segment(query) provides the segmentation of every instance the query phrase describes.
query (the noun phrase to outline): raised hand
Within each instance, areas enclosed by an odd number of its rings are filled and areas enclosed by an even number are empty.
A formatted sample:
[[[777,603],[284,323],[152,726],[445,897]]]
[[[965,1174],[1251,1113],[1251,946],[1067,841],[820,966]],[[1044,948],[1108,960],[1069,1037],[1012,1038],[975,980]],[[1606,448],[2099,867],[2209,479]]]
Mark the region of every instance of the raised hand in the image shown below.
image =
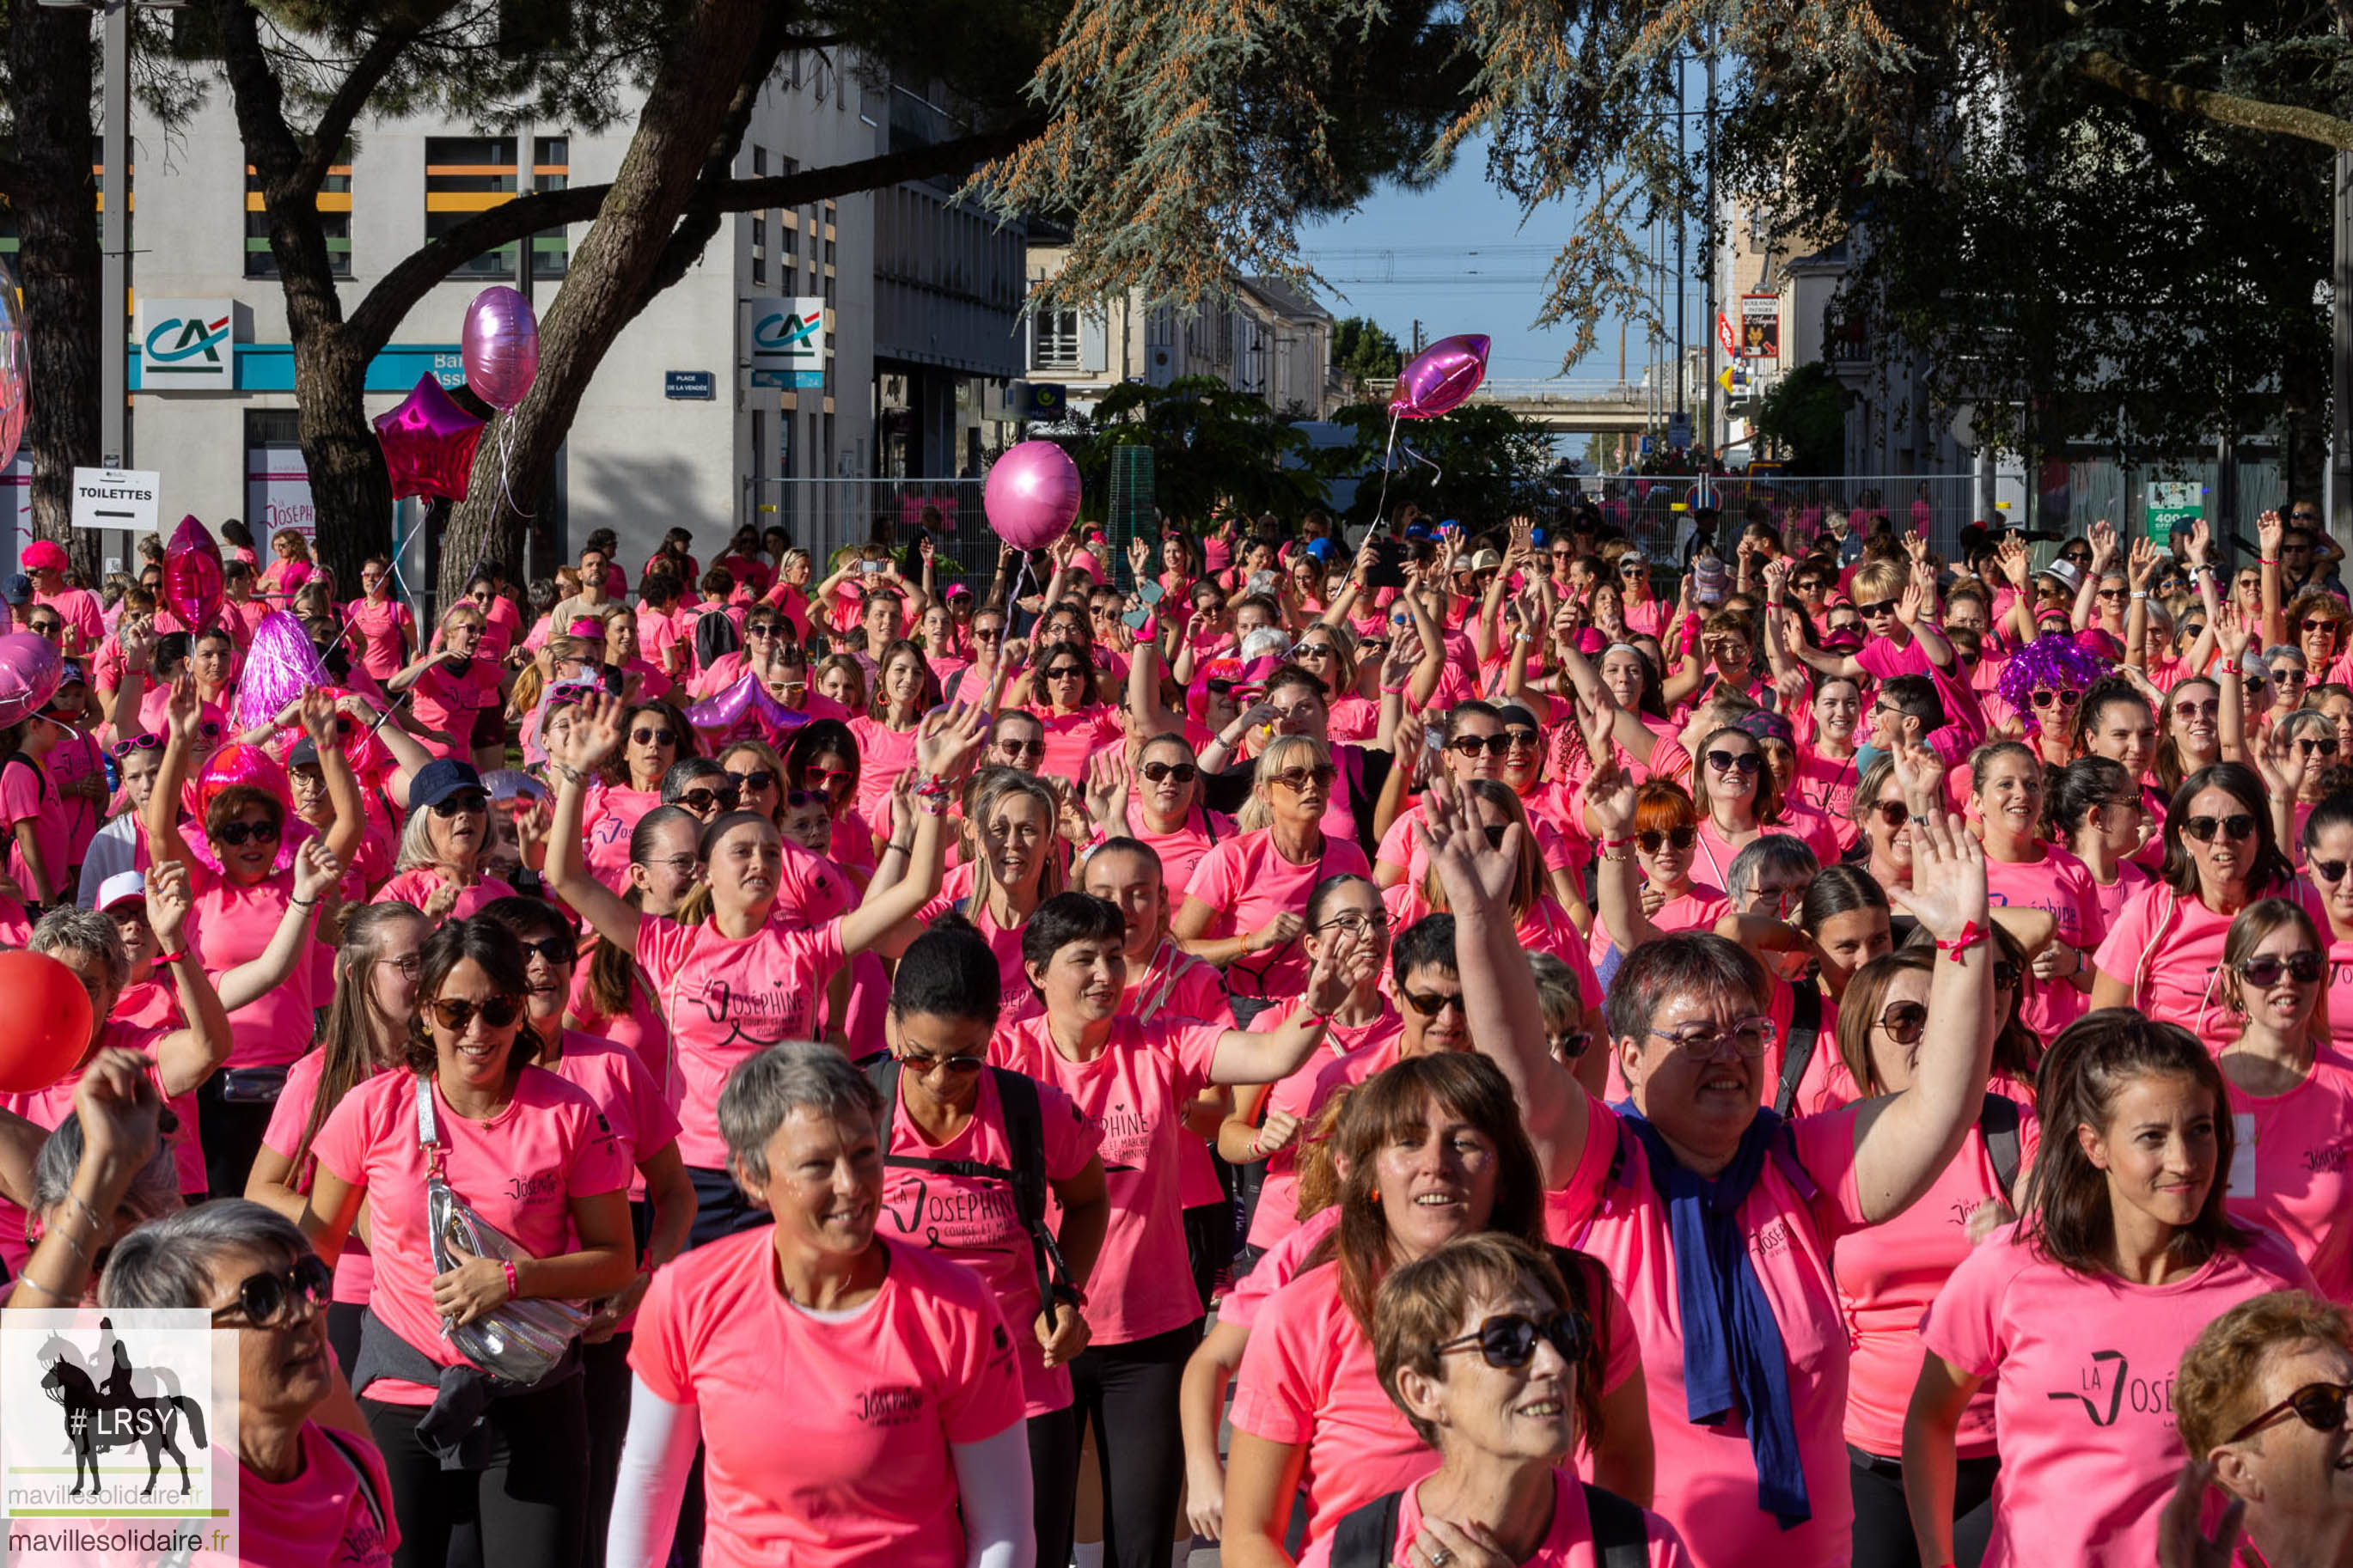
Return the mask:
[[[608,692],[591,692],[577,704],[568,734],[548,736],[550,761],[585,774],[597,768],[620,751],[623,742],[623,703]]]
[[[152,864],[145,874],[146,906],[149,924],[160,954],[181,951],[184,922],[192,906],[192,889],[186,863],[179,858]]]
[[[84,1136],[83,1160],[124,1180],[146,1165],[160,1146],[160,1123],[164,1103],[152,1076],[154,1065],[148,1056],[118,1046],[100,1049],[82,1068],[72,1100]]]
[[[1431,868],[1438,871],[1451,905],[1458,913],[1477,904],[1494,911],[1506,908],[1515,875],[1518,856],[1534,852],[1525,829],[1514,824],[1506,831],[1502,847],[1490,845],[1478,821],[1473,796],[1465,784],[1434,785],[1423,795],[1424,811],[1415,827]]]
[[[322,688],[311,688],[305,690],[301,700],[299,716],[304,731],[322,756],[335,745],[333,727],[336,711],[335,699]]]
[[[2023,594],[2029,587],[2031,576],[2031,559],[2023,542],[2012,536],[2005,539],[1998,548],[1998,557],[2000,566],[2016,590]]]
[[[1346,938],[1328,944],[1311,970],[1304,998],[1312,1011],[1328,1015],[1345,1004],[1351,994],[1377,976],[1379,963],[1367,943]]]
[[[2232,1568],[2242,1534],[2246,1501],[2232,1496],[2221,1511],[2211,1537],[2202,1526],[2206,1491],[2212,1479],[2212,1466],[2192,1458],[2185,1463],[2160,1513],[2156,1550],[2159,1568]]]
[[[193,744],[196,739],[202,705],[195,692],[192,672],[185,668],[174,678],[165,711],[171,735],[185,744]]]
[[[1105,748],[1089,759],[1085,795],[1087,812],[1096,826],[1107,836],[1124,834],[1130,783],[1126,749]]]
[[[1762,571],[1768,603],[1777,602],[1782,599],[1785,594],[1790,569],[1787,558],[1778,557],[1766,563]]]
[[[1908,628],[1916,626],[1925,606],[1926,597],[1921,582],[1915,575],[1907,581],[1898,600],[1896,613],[1899,622]]]
[[[2095,574],[2105,573],[2115,560],[2119,545],[2117,531],[2109,521],[2103,519],[2094,523],[2088,533],[2093,551],[2092,571]]]
[[[1941,810],[1914,808],[1910,826],[1914,867],[1911,889],[1891,885],[1885,891],[1900,910],[1912,915],[1938,941],[1952,941],[1970,925],[1983,926],[1988,907],[1984,851],[1977,837],[1961,829]]]
[[[315,902],[340,886],[343,865],[322,837],[313,837],[305,842],[295,859],[292,892],[295,899],[306,902]]]
[[[1132,574],[1140,581],[1149,576],[1151,559],[1151,546],[1147,540],[1139,535],[1131,539],[1127,551],[1127,556]]]
[[[1938,809],[1944,770],[1933,751],[1922,744],[1899,742],[1894,752],[1894,770],[1913,817]]]
[[[2234,616],[2227,613],[2210,626],[2217,645],[2233,669],[2242,668],[2243,656],[2251,642],[2250,630]]]
[[[2127,558],[2128,583],[2133,591],[2146,592],[2159,562],[2158,552],[2152,540],[2143,537],[2133,541]]]
[[[2263,561],[2277,563],[2284,525],[2277,510],[2267,510],[2260,515],[2257,524],[2259,553]]]
[[[936,777],[951,777],[960,773],[978,750],[988,728],[988,714],[979,705],[960,700],[926,717],[919,730],[915,749],[918,766]]]
[[[2183,548],[2183,556],[2188,565],[2193,568],[2203,566],[2207,563],[2211,547],[2211,529],[2209,523],[2202,518],[2194,522]]]
[[[152,667],[153,656],[158,638],[150,621],[142,618],[136,621],[127,621],[118,634],[126,672],[146,673]]]

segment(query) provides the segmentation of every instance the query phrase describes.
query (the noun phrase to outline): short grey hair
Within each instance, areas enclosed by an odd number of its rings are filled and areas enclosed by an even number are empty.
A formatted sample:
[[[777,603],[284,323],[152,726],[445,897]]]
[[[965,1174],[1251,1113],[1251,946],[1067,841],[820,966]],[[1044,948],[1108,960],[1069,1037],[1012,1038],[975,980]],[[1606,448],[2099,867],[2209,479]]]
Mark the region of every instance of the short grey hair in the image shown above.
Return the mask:
[[[60,906],[44,914],[34,928],[27,943],[28,952],[46,954],[69,952],[99,956],[104,961],[113,987],[119,990],[130,982],[131,960],[111,915],[79,906]]]
[[[2267,668],[2275,660],[2284,659],[2293,663],[2297,668],[2308,670],[2308,662],[2300,647],[2293,644],[2280,644],[2263,650],[2260,656],[2263,662]]]
[[[221,1252],[239,1247],[264,1256],[299,1259],[312,1251],[295,1223],[263,1205],[240,1198],[222,1198],[164,1215],[142,1225],[115,1244],[100,1283],[99,1303],[110,1308],[137,1309],[205,1308],[212,1289],[212,1264]]]
[[[1736,904],[1744,902],[1762,875],[1769,871],[1798,872],[1810,878],[1820,870],[1820,864],[1812,850],[1801,839],[1787,834],[1767,833],[1738,850],[1726,872],[1725,893]]]
[[[797,1110],[807,1110],[835,1121],[854,1115],[879,1121],[881,1098],[867,1077],[836,1047],[805,1040],[778,1044],[740,1063],[729,1075],[717,1102],[717,1121],[734,1165],[746,1176],[762,1182],[767,1179],[766,1148],[782,1123]]]
[[[2299,709],[2287,716],[2279,725],[2282,740],[2293,742],[2307,731],[2318,731],[2317,738],[2334,739],[2336,732],[2335,721],[2317,709]]]
[[[84,1152],[86,1141],[78,1112],[72,1112],[47,1136],[37,1154],[34,1166],[35,1210],[36,1214],[66,1200]],[[174,1152],[168,1143],[160,1144],[155,1153],[135,1175],[120,1206],[142,1222],[170,1214],[179,1206],[179,1178]]]
[[[1605,1021],[1611,1041],[1630,1038],[1647,1047],[1657,1009],[1671,999],[1693,996],[1731,1000],[1762,1012],[1770,1003],[1769,977],[1757,957],[1738,944],[1708,931],[1680,931],[1638,946],[1625,957],[1612,979],[1605,1002]]]

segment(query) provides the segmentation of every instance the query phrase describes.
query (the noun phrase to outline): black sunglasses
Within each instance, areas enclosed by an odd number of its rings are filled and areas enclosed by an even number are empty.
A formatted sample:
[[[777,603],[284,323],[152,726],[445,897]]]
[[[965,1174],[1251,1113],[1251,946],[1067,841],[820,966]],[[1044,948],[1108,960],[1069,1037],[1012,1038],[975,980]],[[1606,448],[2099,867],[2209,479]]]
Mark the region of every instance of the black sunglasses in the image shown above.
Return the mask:
[[[2282,1402],[2263,1411],[2233,1434],[2227,1441],[2236,1444],[2275,1422],[2282,1415],[2292,1413],[2314,1431],[2327,1433],[2341,1429],[2346,1420],[2348,1395],[2353,1395],[2353,1386],[2316,1382],[2298,1388]]]
[[[737,789],[739,799],[744,795],[765,791],[776,783],[776,773],[772,770],[763,768],[745,773],[728,773],[727,776]]]
[[[1717,772],[1727,773],[1735,772],[1753,775],[1760,772],[1763,763],[1761,752],[1735,753],[1721,750],[1711,750],[1705,753],[1705,759],[1709,765]]]
[[[280,828],[275,822],[264,821],[252,823],[237,822],[226,825],[211,837],[214,842],[236,847],[250,842],[260,844],[275,843],[280,839]]]
[[[682,793],[675,803],[697,813],[710,810],[715,803],[723,810],[731,811],[736,810],[741,797],[735,786],[731,784],[720,787],[698,786]]]
[[[2307,862],[2307,868],[2319,879],[2333,883],[2341,880],[2345,877],[2351,863],[2342,860],[2332,861],[2314,859]]]
[[[579,952],[576,938],[567,934],[559,933],[537,941],[521,943],[527,961],[530,954],[536,953],[552,966],[563,966],[575,963]]]
[[[831,809],[831,797],[824,791],[794,789],[786,792],[785,798],[786,804],[789,809],[799,809],[812,805],[822,805]]]
[[[485,791],[469,790],[459,792],[434,803],[429,808],[436,816],[448,819],[462,813],[485,812],[488,807],[488,796]]]
[[[1891,1040],[1899,1045],[1910,1045],[1918,1041],[1924,1032],[1927,1017],[1927,1009],[1925,1004],[1915,1002],[1898,1002],[1888,1006],[1882,1015],[1879,1023]]]
[[[976,1071],[987,1065],[985,1058],[967,1054],[937,1056],[922,1053],[905,1053],[898,1058],[903,1070],[921,1076],[939,1068],[956,1073],[966,1073]]]
[[[1170,763],[1155,762],[1143,764],[1140,770],[1145,779],[1155,784],[1173,780],[1181,784],[1193,783],[1198,775],[1198,766],[1191,763]]]
[[[2284,956],[2266,954],[2244,961],[2236,968],[2243,980],[2259,987],[2266,987],[2278,984],[2284,973],[2298,984],[2311,984],[2321,978],[2327,968],[2327,961],[2321,953],[2306,950]]]
[[[1688,850],[1696,841],[1696,826],[1683,826],[1663,830],[1644,831],[1636,835],[1638,846],[1643,853],[1657,854],[1662,847],[1670,846],[1678,850]]]
[[[1898,602],[1893,599],[1857,605],[1859,616],[1867,618],[1894,614]]]
[[[2197,816],[2189,818],[2182,823],[2182,833],[2200,843],[2211,843],[2218,832],[2230,840],[2244,840],[2253,837],[2258,824],[2253,816],[2242,813],[2221,817]]]
[[[1492,736],[1463,735],[1455,738],[1448,743],[1451,749],[1467,757],[1476,757],[1483,752],[1489,752],[1500,756],[1508,749],[1510,742],[1504,735],[1499,733]]]
[[[1433,1017],[1450,1006],[1467,1014],[1467,1003],[1462,994],[1423,994],[1400,989],[1399,996],[1418,1013],[1424,1017]]]
[[[674,736],[667,730],[655,730],[642,727],[632,730],[630,738],[636,744],[673,746],[677,743]]]
[[[237,1314],[258,1328],[271,1326],[299,1309],[322,1310],[332,1296],[332,1268],[313,1254],[307,1254],[283,1272],[264,1272],[246,1277],[237,1287],[237,1300],[230,1306],[212,1310],[211,1317],[216,1323]]]
[[[1501,1314],[1486,1319],[1477,1331],[1431,1347],[1440,1355],[1476,1349],[1489,1366],[1505,1369],[1524,1368],[1532,1359],[1539,1341],[1549,1342],[1572,1367],[1580,1363],[1586,1352],[1588,1331],[1583,1316],[1571,1310],[1556,1310],[1539,1320],[1517,1313]]]
[[[498,996],[480,1003],[461,999],[435,999],[426,1004],[434,1013],[443,1028],[454,1034],[464,1034],[478,1014],[485,1026],[491,1028],[502,1028],[512,1025],[521,1017],[524,1005],[520,997]]]

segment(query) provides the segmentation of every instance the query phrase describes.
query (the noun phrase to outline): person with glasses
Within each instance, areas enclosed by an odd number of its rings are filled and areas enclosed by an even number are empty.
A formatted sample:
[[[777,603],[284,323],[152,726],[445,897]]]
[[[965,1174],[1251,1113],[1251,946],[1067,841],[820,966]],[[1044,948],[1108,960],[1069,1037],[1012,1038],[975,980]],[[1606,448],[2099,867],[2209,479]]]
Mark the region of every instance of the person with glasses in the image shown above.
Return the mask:
[[[1218,844],[1238,832],[1232,818],[1201,805],[1202,780],[1193,749],[1181,734],[1165,733],[1154,736],[1136,750],[1132,766],[1117,748],[1099,752],[1091,763],[1086,800],[1100,838],[1134,837],[1156,854],[1169,887],[1185,888],[1200,858]]]
[[[2242,1150],[2223,1077],[2209,1049],[2179,1026],[2122,1009],[2094,1011],[2055,1038],[2039,1067],[2034,1100],[2044,1131],[2029,1194],[2030,1215],[1975,1248],[1960,1262],[1919,1323],[1925,1351],[1905,1423],[1905,1461],[1913,1522],[1922,1561],[1952,1562],[1957,1441],[1966,1411],[1990,1378],[2001,1454],[1984,1563],[2148,1563],[2155,1556],[2158,1515],[2182,1458],[2168,1390],[2183,1351],[2202,1321],[2266,1290],[2311,1288],[2311,1274],[2284,1239],[2234,1222],[2225,1199]]]
[[[2276,783],[2275,806],[2284,795],[2289,810],[2278,827],[2283,844],[2296,846],[2300,854],[2302,824],[2321,800],[2343,786],[2344,751],[2336,726],[2327,715],[2313,710],[2301,710],[2289,716],[2268,738],[2253,743],[2259,748],[2258,772],[2268,772],[2267,789]]]
[[[97,890],[111,877],[136,869],[147,855],[144,836],[145,811],[162,760],[162,737],[142,734],[133,741],[116,741],[109,749],[120,778],[119,796],[122,808],[100,826],[86,847],[75,902],[95,908]]]
[[[2290,603],[2284,612],[2269,613],[2263,632],[2267,642],[2293,642],[2304,655],[2316,680],[2343,682],[2348,673],[2348,627],[2353,626],[2353,614],[2343,598],[2323,590],[2304,594]]]
[[[1258,757],[1251,796],[1236,821],[1240,833],[1210,849],[1196,865],[1171,929],[1185,950],[1225,970],[1231,994],[1261,1009],[1297,993],[1309,966],[1300,948],[1307,900],[1315,887],[1335,873],[1372,876],[1374,869],[1354,840],[1328,833],[1324,819],[1339,774],[1324,745],[1307,735],[1282,735],[1271,741]]]
[[[1820,675],[1881,680],[1905,675],[1927,676],[1932,670],[1953,671],[1955,652],[1935,619],[1936,600],[1933,570],[1927,563],[1926,541],[1915,535],[1910,540],[1912,561],[1875,558],[1865,561],[1852,575],[1850,590],[1866,636],[1862,647],[1850,655],[1812,648],[1800,641],[1785,651]],[[1784,607],[1790,568],[1784,559],[1766,565],[1766,634],[1768,655],[1783,638],[1774,617]]]
[[[301,1218],[317,1170],[313,1144],[328,1116],[355,1087],[398,1066],[417,1017],[421,948],[433,925],[412,905],[381,902],[357,906],[348,913],[334,956],[334,998],[328,1010],[319,1047],[297,1061],[275,1106],[242,1194],[295,1222]],[[326,1315],[329,1344],[347,1378],[355,1362],[374,1270],[365,1242],[353,1237],[337,1261]]]
[[[1650,779],[1634,786],[1627,831],[1641,878],[1636,904],[1651,930],[1631,933],[1636,942],[1650,940],[1651,934],[1690,930],[1710,930],[1731,908],[1721,887],[1695,881],[1691,872],[1697,857],[1697,810],[1683,787],[1668,780]],[[1599,979],[1606,985],[1628,950],[1617,946],[1607,922],[1597,918],[1588,940],[1588,958]],[[1635,775],[1621,763],[1620,773],[1630,780]]]
[[[1379,658],[1358,661],[1356,634],[1345,626],[1317,623],[1307,629],[1290,651],[1288,662],[1315,676],[1329,692],[1325,730],[1329,739],[1357,743],[1371,742],[1379,731],[1381,721],[1380,684],[1385,678]]]
[[[1458,702],[1444,711],[1434,749],[1442,765],[1444,780],[1458,784],[1501,777],[1511,745],[1499,708],[1476,699]],[[1374,858],[1374,879],[1385,889],[1419,878],[1427,869],[1414,828],[1422,813],[1422,802],[1409,797],[1413,768],[1393,768],[1382,789],[1382,808],[1391,814]],[[1567,847],[1556,842],[1558,835],[1548,831],[1546,860],[1570,861]],[[1401,739],[1411,744],[1422,721],[1406,724]]]
[[[2222,694],[2219,679],[2200,675],[2180,679],[2164,693],[2162,733],[2151,772],[2156,785],[2168,791],[2190,773],[2222,759]]]
[[[2127,900],[2095,953],[2091,1008],[2126,1006],[2189,1030],[2218,1051],[2228,1042],[2232,1024],[2220,994],[2221,959],[2230,922],[2240,910],[2259,898],[2276,896],[2316,901],[2294,887],[2294,868],[2278,847],[2271,806],[2259,776],[2242,763],[2222,763],[2195,773],[2175,791],[2164,812],[2158,880]]]
[[[736,790],[737,807],[767,816],[779,825],[786,793],[785,764],[776,751],[763,740],[741,740],[726,745],[716,756],[726,783]]]
[[[1629,550],[1618,555],[1612,566],[1621,595],[1623,623],[1633,631],[1664,640],[1674,605],[1656,595],[1651,589],[1648,563],[1639,551]]]
[[[1021,1370],[1039,1562],[1069,1563],[1082,1447],[1070,1366],[1090,1339],[1083,1308],[1111,1212],[1100,1148],[1105,1135],[1058,1086],[1031,1079],[1043,1148],[1033,1152],[1013,1148],[1003,1095],[1008,1070],[989,1067],[991,1042],[1000,1016],[1000,978],[995,956],[966,922],[946,916],[907,945],[892,983],[885,1027],[893,1061],[880,1232],[888,1238],[966,1265],[988,1283],[1014,1340]],[[1008,1176],[1034,1159],[1054,1200],[1052,1300],[1041,1300],[1038,1246],[1006,1194]]]
[[[503,754],[501,677],[497,660],[481,650],[486,617],[471,601],[462,601],[445,614],[435,645],[383,683],[388,696],[408,693],[415,732],[435,757],[470,760],[477,750],[489,751],[486,726],[500,726],[497,741],[501,761]]]
[[[2162,1568],[2214,1568],[2242,1562],[2275,1568],[2341,1568],[2353,1562],[2353,1502],[2347,1498],[2348,1397],[2353,1391],[2353,1321],[2343,1305],[2310,1292],[2287,1289],[2254,1296],[2212,1320],[2185,1352],[2171,1391],[2181,1447],[2189,1457],[2160,1517],[2155,1557]],[[2218,1512],[2210,1488],[2229,1501]]]
[[[2101,929],[2113,925],[2129,897],[2154,880],[2154,870],[2137,859],[2150,825],[2145,796],[2119,764],[2105,757],[2078,758],[2052,776],[2046,790],[2046,818],[2055,842],[2083,864],[2099,905]]]
[[[592,927],[583,934],[585,959],[576,968],[565,1021],[567,1026],[611,1039],[633,1051],[659,1083],[670,1082],[670,1042],[659,1001],[638,971],[632,954],[606,942]],[[645,915],[674,918],[702,877],[702,864],[698,849],[702,825],[682,807],[660,806],[646,814],[631,835],[629,884],[619,896],[623,902]]]
[[[969,659],[942,677],[944,700],[975,700],[997,678],[1007,641],[1008,617],[1003,606],[993,600],[973,612],[964,631],[968,638]],[[950,604],[958,602],[952,593]]]
[[[522,948],[506,927],[480,915],[439,926],[418,953],[422,1025],[403,1044],[401,1066],[350,1088],[317,1132],[312,1147],[318,1164],[299,1226],[324,1260],[335,1262],[364,1203],[374,1273],[353,1384],[390,1475],[403,1563],[439,1563],[458,1517],[476,1519],[485,1562],[565,1568],[579,1562],[588,1510],[589,1430],[576,1355],[533,1385],[497,1384],[467,1363],[443,1325],[473,1323],[514,1300],[596,1300],[621,1292],[637,1271],[627,1199],[630,1166],[593,1096],[535,1061],[545,1042],[526,1016],[530,983]],[[470,1256],[460,1247],[446,1273],[437,1264],[427,1175],[432,1172],[516,1246],[512,1262]]]
[[[880,863],[880,854],[892,842],[907,842],[907,824],[895,819],[896,794],[883,796],[887,810],[883,821],[871,824],[857,805],[863,772],[862,755],[846,721],[819,719],[796,730],[786,750],[784,783],[788,793],[816,796],[823,801],[831,822],[829,856],[861,886],[868,884]]]
[[[480,775],[466,763],[440,759],[427,764],[410,781],[408,807],[392,877],[377,889],[376,898],[413,905],[433,921],[469,918],[494,900],[512,897],[515,890],[506,880],[486,874],[483,863],[491,848],[489,796]]]
[[[2105,673],[2105,664],[2069,635],[2038,636],[2021,648],[2003,667],[1998,693],[2022,725],[2025,739],[2043,763],[2062,768],[2075,756],[2076,716],[2086,690]]]
[[[588,867],[608,887],[617,889],[626,881],[628,838],[638,819],[662,802],[661,779],[678,761],[699,756],[698,738],[682,713],[665,701],[631,704],[621,710],[620,747],[601,757],[596,784],[590,795],[583,826]],[[552,763],[559,750],[577,742],[582,717],[600,704],[601,689],[582,689],[571,702],[565,733],[549,729],[543,737]]]
[[[1693,796],[1698,816],[1696,847],[1704,879],[1730,890],[1730,865],[1742,848],[1767,834],[1800,832],[1783,809],[1780,786],[1767,764],[1761,744],[1746,728],[1734,724],[1712,730],[1695,749]]]
[[[2301,648],[2284,643],[2262,650],[2260,656],[2266,668],[2271,689],[2271,704],[2255,723],[2260,732],[2267,732],[2273,725],[2304,706],[2313,683],[2308,666]]]
[[[34,626],[36,633],[58,643],[69,657],[87,657],[95,652],[106,635],[102,608],[97,594],[69,585],[65,575],[71,563],[64,546],[52,540],[34,540],[25,547],[21,559],[22,569],[29,575],[34,591],[33,604],[46,609],[56,626],[49,632]]]
[[[1036,699],[1029,699],[1018,688],[1008,695],[1008,703],[1028,707],[1045,731],[1046,750],[1036,771],[1077,784],[1085,780],[1087,758],[1122,736],[1121,712],[1115,705],[1096,700],[1096,671],[1090,646],[1067,639],[1047,643],[1039,653],[1033,676]]]

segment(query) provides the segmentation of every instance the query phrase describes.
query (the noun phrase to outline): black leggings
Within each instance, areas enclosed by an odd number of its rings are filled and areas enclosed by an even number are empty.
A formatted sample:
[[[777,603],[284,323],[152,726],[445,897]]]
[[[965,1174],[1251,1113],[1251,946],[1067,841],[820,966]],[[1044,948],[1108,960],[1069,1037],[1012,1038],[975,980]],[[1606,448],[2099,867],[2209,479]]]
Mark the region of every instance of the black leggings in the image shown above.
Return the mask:
[[[225,1068],[206,1079],[196,1090],[197,1134],[204,1156],[209,1193],[243,1194],[252,1164],[257,1156],[274,1110],[274,1102],[229,1102],[221,1098],[228,1076]]]
[[[1904,1492],[1900,1460],[1872,1455],[1849,1445],[1854,1512],[1852,1568],[1921,1568],[1916,1542]],[[1957,1460],[1954,1502],[1953,1542],[1955,1568],[1978,1568],[1988,1543],[1991,1523],[1991,1491],[2000,1466],[1997,1455]]]
[[[621,1331],[601,1343],[583,1345],[583,1383],[589,1445],[588,1466],[589,1478],[588,1517],[580,1561],[584,1568],[602,1568],[617,1473],[630,1411],[632,1377],[628,1360],[632,1335]]]
[[[685,1167],[697,1197],[698,1205],[686,1246],[690,1250],[760,1226],[774,1224],[771,1213],[752,1204],[726,1170],[690,1166]]]
[[[479,1521],[481,1561],[505,1568],[578,1568],[589,1510],[589,1442],[584,1378],[574,1375],[548,1389],[497,1401],[488,1407],[492,1446],[489,1466],[481,1472],[443,1471],[437,1458],[417,1440],[415,1429],[428,1407],[389,1404],[363,1397],[360,1403],[387,1469],[401,1538],[393,1568],[446,1568],[452,1523],[468,1517]]]
[[[1027,1418],[1027,1432],[1032,1474],[1037,1563],[1060,1568],[1071,1560],[1078,1474],[1082,1447],[1079,1419],[1075,1407],[1067,1407]]]
[[[1105,1568],[1166,1568],[1185,1479],[1177,1396],[1184,1367],[1202,1334],[1199,1320],[1150,1338],[1118,1345],[1091,1346],[1071,1363],[1079,1436],[1092,1423],[1103,1496]]]

